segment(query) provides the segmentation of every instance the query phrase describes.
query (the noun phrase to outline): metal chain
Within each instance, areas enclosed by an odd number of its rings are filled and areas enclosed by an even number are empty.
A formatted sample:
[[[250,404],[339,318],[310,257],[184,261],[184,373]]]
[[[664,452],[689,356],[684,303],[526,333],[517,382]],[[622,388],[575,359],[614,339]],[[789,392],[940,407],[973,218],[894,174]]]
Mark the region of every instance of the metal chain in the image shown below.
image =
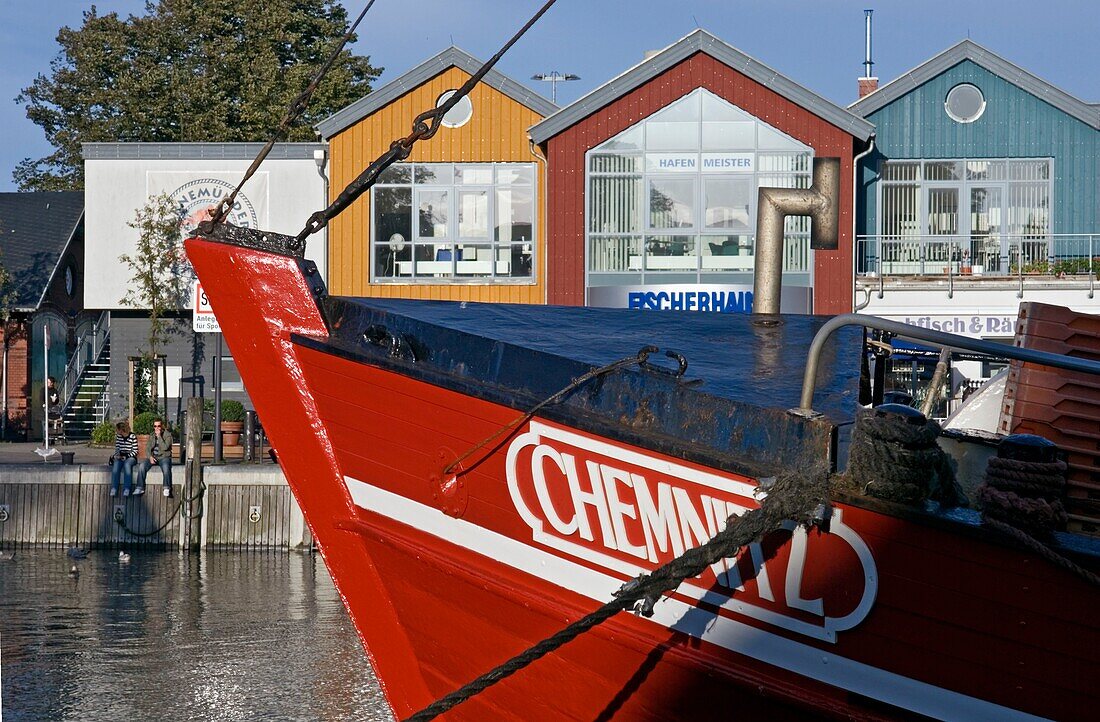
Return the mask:
[[[297,120],[306,109],[309,100],[336,60],[366,14],[376,1],[370,0],[337,44],[327,59],[304,90],[291,102],[283,119],[271,137],[252,162],[239,183],[232,193],[218,204],[209,220],[203,222],[202,230],[207,233],[216,225],[222,223],[234,204],[236,197],[247,181],[251,178],[270,152],[276,142],[282,139],[290,128],[291,124]]]
[[[392,143],[389,150],[364,169],[358,177],[350,183],[328,207],[311,215],[302,231],[295,237],[300,247],[309,236],[326,227],[332,218],[338,215],[372,186],[382,172],[395,163],[407,159],[417,141],[430,139],[436,134],[445,115],[476,86],[498,61],[557,0],[548,0],[536,14],[488,61],[442,104],[421,114],[414,119],[412,132],[407,136]]]

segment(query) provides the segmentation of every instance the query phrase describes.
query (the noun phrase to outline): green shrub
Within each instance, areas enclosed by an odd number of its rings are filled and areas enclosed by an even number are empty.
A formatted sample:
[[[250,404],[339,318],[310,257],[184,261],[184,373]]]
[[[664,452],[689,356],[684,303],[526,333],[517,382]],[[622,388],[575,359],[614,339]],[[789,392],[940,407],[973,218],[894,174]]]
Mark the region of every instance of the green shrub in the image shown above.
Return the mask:
[[[105,420],[94,427],[91,436],[91,444],[98,446],[108,446],[113,445],[116,433],[114,422]]]
[[[153,432],[153,421],[157,418],[159,414],[149,411],[135,415],[133,425],[133,433],[141,435],[151,435]]]
[[[234,400],[223,400],[221,403],[221,421],[226,422],[243,422],[245,417],[245,409],[241,402]]]

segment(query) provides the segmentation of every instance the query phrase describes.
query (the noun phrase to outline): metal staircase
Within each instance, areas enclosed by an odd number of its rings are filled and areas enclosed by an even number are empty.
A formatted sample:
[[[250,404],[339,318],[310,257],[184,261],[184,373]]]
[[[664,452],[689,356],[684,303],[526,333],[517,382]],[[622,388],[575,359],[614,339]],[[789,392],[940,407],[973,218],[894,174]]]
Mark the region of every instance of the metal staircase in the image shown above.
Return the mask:
[[[107,417],[109,400],[108,390],[110,361],[110,313],[105,311],[90,331],[82,335],[78,341],[76,350],[68,365],[61,389],[62,398],[66,400],[62,411],[64,435],[67,442],[90,440],[92,430]]]

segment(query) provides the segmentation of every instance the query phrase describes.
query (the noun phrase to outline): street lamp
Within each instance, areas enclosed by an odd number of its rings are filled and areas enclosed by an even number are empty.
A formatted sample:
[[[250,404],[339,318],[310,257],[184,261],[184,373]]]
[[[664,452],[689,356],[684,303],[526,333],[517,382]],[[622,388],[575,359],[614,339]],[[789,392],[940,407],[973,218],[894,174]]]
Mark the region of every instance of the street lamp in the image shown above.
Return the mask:
[[[557,71],[552,71],[551,73],[545,74],[536,74],[532,76],[533,80],[549,81],[552,86],[552,102],[556,103],[556,86],[558,82],[566,81],[579,80],[580,76],[570,73],[562,74]]]

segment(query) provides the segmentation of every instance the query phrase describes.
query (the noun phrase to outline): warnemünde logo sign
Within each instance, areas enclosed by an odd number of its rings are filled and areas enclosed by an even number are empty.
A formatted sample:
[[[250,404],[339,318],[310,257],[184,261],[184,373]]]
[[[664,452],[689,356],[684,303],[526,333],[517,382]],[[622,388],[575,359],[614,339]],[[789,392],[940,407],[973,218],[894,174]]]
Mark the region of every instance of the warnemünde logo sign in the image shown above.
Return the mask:
[[[205,209],[218,203],[232,193],[234,186],[226,181],[214,178],[199,178],[183,184],[170,193],[171,198],[178,204],[182,218],[181,229],[185,234],[193,231],[204,217],[203,213]],[[240,227],[255,228],[259,227],[259,219],[252,202],[242,193],[238,193],[234,205],[227,219],[232,224]]]

